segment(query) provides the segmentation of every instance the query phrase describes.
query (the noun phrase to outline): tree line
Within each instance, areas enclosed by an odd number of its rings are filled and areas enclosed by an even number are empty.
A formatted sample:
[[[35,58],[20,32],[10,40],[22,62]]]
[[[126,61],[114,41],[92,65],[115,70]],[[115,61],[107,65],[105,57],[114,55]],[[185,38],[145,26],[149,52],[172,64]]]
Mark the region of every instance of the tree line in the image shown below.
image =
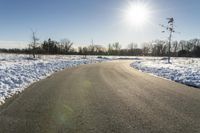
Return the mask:
[[[187,41],[185,40],[177,41],[173,41],[171,45],[171,56],[176,57],[200,57],[200,39],[192,39]],[[142,48],[143,54],[143,55],[148,56],[148,55],[153,56],[167,56],[168,54],[168,50],[169,44],[168,46],[168,41],[158,40],[156,40],[149,43],[144,43]]]
[[[128,44],[126,48],[122,48],[122,45],[118,42],[112,43],[110,44],[106,47],[102,45],[96,45],[92,44],[87,46],[81,46],[77,48],[73,48],[73,42],[67,39],[64,39],[60,41],[56,41],[51,39],[45,40],[41,43],[39,43],[39,39],[35,37],[35,35],[33,32],[32,42],[33,43],[29,44],[27,48],[23,49],[0,49],[1,52],[8,53],[15,53],[32,54],[34,58],[36,54],[49,54],[78,55],[108,55],[129,56],[168,56],[168,41],[162,40],[157,40],[149,42],[143,43],[142,43],[140,48],[139,49],[138,44],[134,43],[132,43]],[[171,53],[170,51],[171,56],[178,57],[200,57],[200,39],[192,39],[187,41],[185,40],[177,41],[173,41],[171,47]]]

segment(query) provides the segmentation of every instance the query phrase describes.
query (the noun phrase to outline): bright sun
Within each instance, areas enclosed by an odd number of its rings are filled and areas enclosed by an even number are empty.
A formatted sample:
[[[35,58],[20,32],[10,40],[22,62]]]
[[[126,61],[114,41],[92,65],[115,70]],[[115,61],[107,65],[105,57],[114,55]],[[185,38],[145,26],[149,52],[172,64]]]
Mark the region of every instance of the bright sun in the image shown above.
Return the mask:
[[[145,6],[145,3],[137,2],[136,2],[134,3],[129,3],[129,6],[127,8],[124,12],[126,24],[127,22],[129,25],[138,27],[144,25],[148,20],[150,16],[150,12],[146,4]]]

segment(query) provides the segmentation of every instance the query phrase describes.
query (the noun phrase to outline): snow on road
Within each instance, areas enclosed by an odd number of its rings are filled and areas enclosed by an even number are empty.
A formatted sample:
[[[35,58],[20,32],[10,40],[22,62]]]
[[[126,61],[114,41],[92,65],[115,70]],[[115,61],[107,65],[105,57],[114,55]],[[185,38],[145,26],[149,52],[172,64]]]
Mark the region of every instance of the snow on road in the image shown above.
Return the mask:
[[[168,64],[166,58],[152,57],[140,57],[140,60],[137,60],[131,64],[131,66],[143,72],[151,73],[152,74],[158,76],[175,81],[181,83],[191,86],[197,87],[200,88],[200,59],[196,58],[172,58],[171,60],[171,64]]]
[[[82,58],[82,56],[51,56],[43,55],[39,57],[36,59],[31,58],[30,59],[28,55],[6,54],[0,54],[0,104],[4,103],[6,98],[8,98],[22,91],[31,84],[44,78],[54,73],[54,72],[62,70],[62,69],[74,67],[83,64],[87,64],[100,62],[105,61],[105,59],[101,59],[94,56],[91,56],[86,59]]]

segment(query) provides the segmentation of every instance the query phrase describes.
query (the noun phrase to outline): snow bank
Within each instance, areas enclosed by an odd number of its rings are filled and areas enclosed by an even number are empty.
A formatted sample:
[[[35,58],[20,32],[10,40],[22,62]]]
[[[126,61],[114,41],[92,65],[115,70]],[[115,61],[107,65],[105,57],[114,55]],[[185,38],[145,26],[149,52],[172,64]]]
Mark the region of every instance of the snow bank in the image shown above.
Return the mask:
[[[97,63],[98,62],[106,61],[106,59],[103,59],[95,57],[96,56],[91,56],[86,59],[85,59],[80,56],[44,56],[46,55],[41,56],[36,59],[31,58],[27,55],[7,54],[0,54],[0,104],[4,103],[6,98],[8,98],[19,92],[23,91],[26,87],[35,82],[41,80],[57,71],[59,71],[66,68],[69,68],[77,66],[83,64]]]
[[[191,86],[200,88],[200,59],[196,58],[172,58],[171,60],[171,64],[168,64],[166,58],[162,58],[148,57],[144,58],[143,56],[140,61],[136,61],[131,64],[131,66],[135,68],[144,72],[151,73],[157,76],[163,77],[167,79],[168,79],[181,83]]]

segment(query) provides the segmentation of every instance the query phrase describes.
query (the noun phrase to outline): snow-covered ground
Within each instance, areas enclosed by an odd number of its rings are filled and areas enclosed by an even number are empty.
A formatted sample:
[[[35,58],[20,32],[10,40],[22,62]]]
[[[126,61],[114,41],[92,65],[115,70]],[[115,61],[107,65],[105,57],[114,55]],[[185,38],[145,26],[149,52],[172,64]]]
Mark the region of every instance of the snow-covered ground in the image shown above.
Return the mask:
[[[106,61],[106,59],[101,59],[94,56],[88,56],[87,59],[82,58],[82,56],[54,56],[40,55],[37,59],[29,58],[29,55],[8,54],[0,54],[0,104],[4,103],[6,98],[8,98],[19,92],[23,91],[26,87],[35,82],[41,80],[57,71],[67,68],[69,68],[77,66],[83,64],[97,63],[98,62]]]
[[[144,72],[150,73],[154,75],[158,76],[175,81],[181,83],[191,86],[197,87],[200,88],[200,59],[196,58],[171,58],[171,64],[168,64],[166,58],[152,57],[139,57],[138,60],[134,61],[131,65],[133,67]]]
[[[81,56],[61,56],[55,55],[57,56],[40,55],[37,59],[29,58],[29,55],[9,54],[0,54],[0,104],[4,103],[6,98],[8,98],[16,94],[21,92],[31,84],[35,82],[45,78],[53,73],[61,70],[67,68],[75,67],[82,64],[87,64],[100,62],[105,61],[112,59],[131,59],[135,61],[130,65],[139,70],[172,80],[178,82],[193,86],[200,88],[200,59],[194,58],[172,58],[171,64],[168,64],[166,58],[156,57],[134,57],[128,56],[124,57],[116,56],[108,56],[104,58],[98,58],[95,56],[88,56],[86,60]]]

